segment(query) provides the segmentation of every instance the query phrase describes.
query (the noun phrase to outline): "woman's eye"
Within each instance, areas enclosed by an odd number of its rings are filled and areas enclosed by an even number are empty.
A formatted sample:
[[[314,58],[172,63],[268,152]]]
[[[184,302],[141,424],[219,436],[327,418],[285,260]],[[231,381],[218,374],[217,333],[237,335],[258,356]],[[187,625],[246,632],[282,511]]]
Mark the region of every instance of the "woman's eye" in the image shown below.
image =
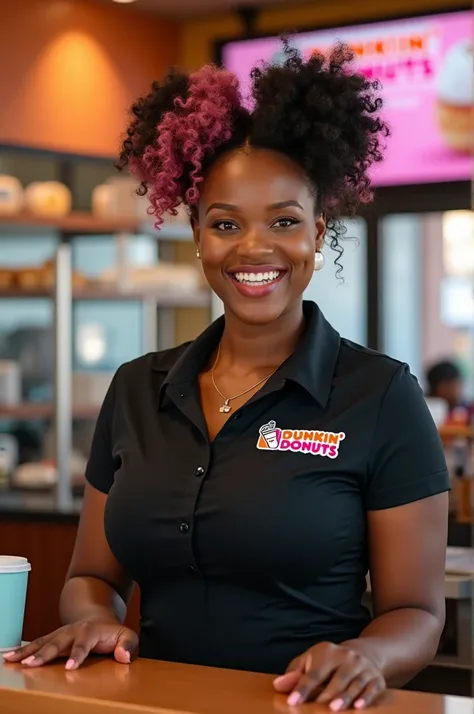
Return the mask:
[[[284,217],[286,218],[281,218],[276,221],[272,224],[272,227],[283,228],[287,228],[300,223],[297,219],[289,217]]]
[[[227,220],[223,220],[214,223],[213,228],[219,231],[226,232],[237,229],[239,228],[232,222]]]

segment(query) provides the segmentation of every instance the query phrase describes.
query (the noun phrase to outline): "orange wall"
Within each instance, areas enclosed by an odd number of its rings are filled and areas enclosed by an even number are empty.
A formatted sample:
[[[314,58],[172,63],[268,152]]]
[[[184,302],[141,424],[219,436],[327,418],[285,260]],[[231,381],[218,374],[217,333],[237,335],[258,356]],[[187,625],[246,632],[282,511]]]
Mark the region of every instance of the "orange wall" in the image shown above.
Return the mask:
[[[303,27],[316,27],[321,24],[328,26],[393,16],[428,12],[452,8],[458,9],[463,0],[386,0],[382,2],[378,0],[315,0],[311,3],[299,3],[291,0],[280,7],[266,8],[262,9],[257,27],[258,32],[264,33],[273,32],[290,31]],[[241,34],[242,30],[241,23],[234,14],[225,13],[206,18],[190,20],[182,25],[182,44],[181,65],[187,69],[193,69],[213,59],[213,42],[217,39],[227,38]],[[465,0],[466,8],[470,0]]]
[[[179,55],[179,27],[175,23],[142,15],[125,6],[93,4],[83,0],[1,0],[0,15],[0,48],[2,68],[0,72],[0,141],[58,150],[99,155],[115,155],[129,105],[170,64],[177,62]]]

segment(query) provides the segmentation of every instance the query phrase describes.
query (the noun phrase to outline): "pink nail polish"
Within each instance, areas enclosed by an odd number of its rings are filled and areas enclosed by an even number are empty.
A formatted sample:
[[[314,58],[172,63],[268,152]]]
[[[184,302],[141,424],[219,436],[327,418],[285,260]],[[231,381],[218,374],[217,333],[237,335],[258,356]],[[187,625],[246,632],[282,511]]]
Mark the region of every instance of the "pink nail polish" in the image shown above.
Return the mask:
[[[366,704],[366,702],[362,699],[358,699],[354,704],[354,708],[357,709],[361,709],[365,708]]]
[[[11,652],[3,653],[2,655],[4,659],[7,659],[13,656],[17,652],[13,651],[9,651]]]
[[[31,655],[33,656],[30,656],[21,661],[21,664],[25,665],[29,665],[33,663],[35,659],[35,656]]]
[[[67,670],[71,670],[75,668],[76,664],[75,660],[71,659],[70,659],[66,662],[65,669]]]
[[[287,700],[287,702],[289,706],[294,706],[298,705],[302,702],[302,698],[299,692],[294,692],[292,693],[291,693]]]
[[[338,699],[332,701],[329,706],[332,711],[336,712],[340,710],[344,705],[344,701],[342,699]]]

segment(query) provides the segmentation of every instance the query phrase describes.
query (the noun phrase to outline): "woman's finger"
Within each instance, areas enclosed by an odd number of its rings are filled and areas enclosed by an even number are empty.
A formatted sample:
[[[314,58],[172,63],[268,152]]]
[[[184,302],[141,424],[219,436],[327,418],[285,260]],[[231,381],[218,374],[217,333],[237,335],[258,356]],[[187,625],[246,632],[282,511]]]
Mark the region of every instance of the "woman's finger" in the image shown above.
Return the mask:
[[[297,705],[314,700],[319,692],[321,687],[329,678],[338,666],[337,662],[334,660],[323,665],[317,669],[312,669],[307,672],[302,674],[295,688],[288,698],[287,703],[291,706]]]
[[[282,693],[288,693],[292,691],[296,686],[298,682],[302,675],[302,672],[296,670],[287,673],[276,678],[273,682],[274,687],[277,692]]]
[[[86,623],[81,627],[80,627],[70,649],[69,657],[66,663],[65,668],[70,671],[78,668],[83,663],[90,653],[97,645],[99,641],[99,636],[96,630]]]
[[[117,644],[114,650],[114,656],[117,662],[124,664],[129,664],[136,653],[138,648],[138,637],[136,633],[128,629],[124,629],[120,634],[117,641]]]
[[[386,690],[386,686],[385,682],[381,677],[369,683],[365,689],[359,694],[353,705],[354,708],[358,710],[364,709],[372,704],[382,696]]]
[[[342,697],[344,699],[347,694],[349,688],[356,679],[363,677],[363,683],[358,692],[362,691],[365,687],[373,678],[373,674],[368,674],[363,675],[363,663],[353,660],[342,665],[338,668],[317,699],[318,703],[327,704]]]
[[[66,630],[62,631],[58,631],[35,653],[21,660],[22,664],[29,667],[38,667],[58,657],[70,654],[69,653],[72,642],[71,630]]]
[[[36,653],[53,635],[48,636],[39,638],[26,645],[23,646],[13,651],[5,653],[1,656],[8,662],[18,662]]]
[[[353,679],[344,691],[339,694],[335,697],[330,699],[329,703],[329,707],[332,711],[337,712],[347,709],[352,706],[357,699],[359,699],[366,688],[373,680],[373,674],[372,676],[367,673],[361,674]]]

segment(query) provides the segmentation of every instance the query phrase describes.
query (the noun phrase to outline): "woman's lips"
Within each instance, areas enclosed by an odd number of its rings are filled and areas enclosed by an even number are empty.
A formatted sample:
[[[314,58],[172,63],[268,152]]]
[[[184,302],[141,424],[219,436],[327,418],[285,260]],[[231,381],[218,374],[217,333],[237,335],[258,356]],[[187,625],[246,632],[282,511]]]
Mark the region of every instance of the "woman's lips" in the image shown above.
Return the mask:
[[[287,273],[287,269],[279,266],[267,265],[260,265],[256,266],[239,266],[227,272],[228,276],[239,293],[246,297],[264,297],[273,292]],[[245,276],[254,276],[245,280]]]

